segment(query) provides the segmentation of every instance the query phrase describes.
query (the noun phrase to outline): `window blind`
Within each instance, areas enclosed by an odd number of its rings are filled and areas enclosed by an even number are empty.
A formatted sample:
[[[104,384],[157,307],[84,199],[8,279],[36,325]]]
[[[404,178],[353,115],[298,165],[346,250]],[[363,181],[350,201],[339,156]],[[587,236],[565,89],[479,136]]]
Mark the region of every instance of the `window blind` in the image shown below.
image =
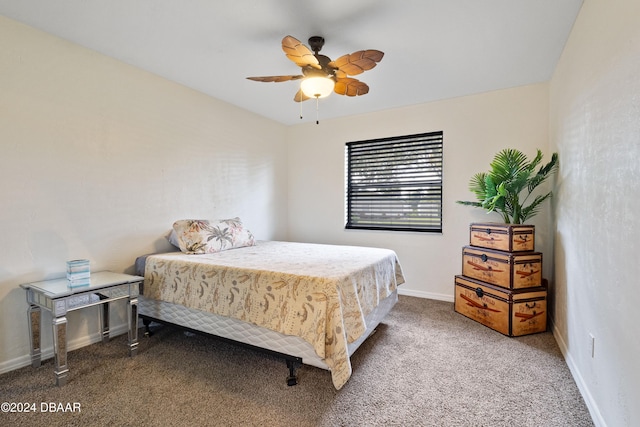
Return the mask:
[[[347,211],[346,229],[369,229],[436,232],[442,232],[442,196],[443,132],[435,132],[346,143],[347,177],[346,201]]]

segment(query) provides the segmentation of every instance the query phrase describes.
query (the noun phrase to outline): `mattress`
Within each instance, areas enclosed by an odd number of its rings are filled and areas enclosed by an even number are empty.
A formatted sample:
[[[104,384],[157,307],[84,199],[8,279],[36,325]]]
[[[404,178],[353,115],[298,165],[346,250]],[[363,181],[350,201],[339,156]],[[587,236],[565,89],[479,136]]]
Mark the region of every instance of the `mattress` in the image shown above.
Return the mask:
[[[146,260],[144,274],[145,280],[140,313],[144,315],[283,353],[301,357],[305,363],[330,370],[335,387],[340,389],[351,375],[350,356],[397,301],[397,286],[405,281],[395,253],[389,249],[269,241],[257,242],[256,246],[230,250],[212,254],[188,255],[179,252],[149,256]],[[265,329],[255,333],[248,333],[250,325]],[[297,338],[282,340],[271,333]],[[228,337],[220,333],[220,329],[229,330]],[[231,318],[242,323],[226,323]],[[218,315],[219,319],[202,313]]]

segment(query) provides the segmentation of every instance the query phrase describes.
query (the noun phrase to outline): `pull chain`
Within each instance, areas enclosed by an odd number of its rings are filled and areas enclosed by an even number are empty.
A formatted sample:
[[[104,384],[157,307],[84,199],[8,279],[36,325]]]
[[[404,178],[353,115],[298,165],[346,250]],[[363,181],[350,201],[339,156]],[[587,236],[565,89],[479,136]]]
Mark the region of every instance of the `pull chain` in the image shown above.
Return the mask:
[[[316,96],[316,124],[319,124],[319,96]],[[300,92],[300,119],[303,119],[302,108],[302,92]]]

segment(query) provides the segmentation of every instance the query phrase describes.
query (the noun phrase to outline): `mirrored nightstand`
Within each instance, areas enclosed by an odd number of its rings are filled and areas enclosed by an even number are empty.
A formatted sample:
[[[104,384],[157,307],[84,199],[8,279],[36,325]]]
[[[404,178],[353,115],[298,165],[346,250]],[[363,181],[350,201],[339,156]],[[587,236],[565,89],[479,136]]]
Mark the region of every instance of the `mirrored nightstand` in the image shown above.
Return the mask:
[[[52,313],[53,343],[55,362],[56,384],[60,386],[66,383],[68,375],[66,328],[67,322],[66,313],[95,305],[102,305],[102,338],[104,343],[109,340],[109,302],[120,300],[127,300],[128,308],[128,339],[129,355],[134,356],[137,351],[138,342],[137,331],[137,311],[138,297],[143,277],[103,271],[90,274],[90,285],[75,287],[69,287],[69,282],[66,277],[58,279],[23,284],[19,285],[26,290],[29,305],[28,314],[28,320],[30,331],[31,354],[32,366],[37,368],[41,364],[41,341],[40,326],[43,309]]]

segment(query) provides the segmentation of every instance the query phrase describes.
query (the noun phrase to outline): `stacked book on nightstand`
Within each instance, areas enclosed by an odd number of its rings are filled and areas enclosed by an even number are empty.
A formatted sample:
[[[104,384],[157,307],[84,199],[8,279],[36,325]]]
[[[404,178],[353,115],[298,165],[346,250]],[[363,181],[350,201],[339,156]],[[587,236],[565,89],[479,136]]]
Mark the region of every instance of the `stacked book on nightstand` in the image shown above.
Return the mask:
[[[90,264],[89,260],[81,259],[79,260],[73,260],[67,262],[67,275],[68,283],[69,287],[75,287],[86,286],[90,284]]]

